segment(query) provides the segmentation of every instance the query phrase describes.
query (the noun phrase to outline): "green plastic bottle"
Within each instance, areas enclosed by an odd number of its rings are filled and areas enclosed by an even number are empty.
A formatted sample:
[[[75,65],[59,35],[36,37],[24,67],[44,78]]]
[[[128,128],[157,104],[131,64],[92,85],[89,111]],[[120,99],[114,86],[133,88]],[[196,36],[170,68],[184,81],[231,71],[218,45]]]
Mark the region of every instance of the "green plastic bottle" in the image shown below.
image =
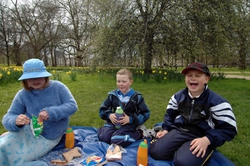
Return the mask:
[[[120,120],[121,117],[124,116],[124,112],[122,108],[121,107],[117,107],[115,114],[116,114],[117,120]],[[116,123],[115,125],[116,129],[118,129],[122,126],[121,125],[120,123]]]

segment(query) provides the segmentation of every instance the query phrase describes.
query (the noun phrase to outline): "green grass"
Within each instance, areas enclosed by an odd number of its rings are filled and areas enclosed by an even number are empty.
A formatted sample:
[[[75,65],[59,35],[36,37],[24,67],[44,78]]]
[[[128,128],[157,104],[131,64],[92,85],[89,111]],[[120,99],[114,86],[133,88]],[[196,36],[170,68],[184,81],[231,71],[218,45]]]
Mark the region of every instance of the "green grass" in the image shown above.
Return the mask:
[[[233,141],[229,142],[218,148],[219,151],[231,160],[238,166],[244,166],[250,162],[249,149],[250,151],[250,120],[249,122],[250,114],[249,108],[250,94],[250,81],[242,79],[225,79],[223,80],[209,81],[209,88],[229,100],[233,108],[237,120],[238,130],[238,134]],[[76,99],[78,103],[79,109],[71,118],[70,125],[75,125],[99,127],[103,125],[104,121],[99,118],[99,108],[104,99],[106,98],[109,91],[116,88],[116,85],[114,77],[105,75],[106,76],[101,78],[95,74],[88,74],[86,75],[77,75],[76,81],[71,81],[64,76],[62,80],[69,88]],[[166,107],[171,96],[179,90],[185,87],[184,82],[170,82],[158,83],[153,80],[151,80],[144,82],[138,79],[133,83],[132,88],[142,93],[147,104],[151,111],[151,117],[146,123],[147,128],[152,128],[155,123],[162,121],[164,116]],[[13,83],[1,88],[0,103],[0,117],[1,119],[8,109],[15,94],[21,87],[20,83]],[[5,131],[1,123],[0,128],[0,133]]]

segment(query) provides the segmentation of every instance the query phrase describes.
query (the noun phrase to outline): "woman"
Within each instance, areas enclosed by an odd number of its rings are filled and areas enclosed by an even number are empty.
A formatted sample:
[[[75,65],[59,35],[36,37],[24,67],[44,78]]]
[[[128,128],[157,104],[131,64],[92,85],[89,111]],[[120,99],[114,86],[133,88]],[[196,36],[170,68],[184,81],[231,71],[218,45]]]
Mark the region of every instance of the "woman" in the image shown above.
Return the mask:
[[[40,158],[56,146],[65,132],[69,124],[69,117],[77,111],[78,106],[73,96],[67,87],[62,83],[58,81],[53,81],[49,79],[50,73],[46,71],[46,68],[42,60],[36,59],[28,59],[23,65],[23,75],[17,80],[22,81],[23,89],[19,90],[15,96],[9,109],[2,119],[2,123],[5,129],[9,131],[8,133],[0,137],[0,165],[5,166],[14,166]],[[40,135],[34,135],[32,129],[33,127],[31,122],[32,116],[35,116],[43,127]]]

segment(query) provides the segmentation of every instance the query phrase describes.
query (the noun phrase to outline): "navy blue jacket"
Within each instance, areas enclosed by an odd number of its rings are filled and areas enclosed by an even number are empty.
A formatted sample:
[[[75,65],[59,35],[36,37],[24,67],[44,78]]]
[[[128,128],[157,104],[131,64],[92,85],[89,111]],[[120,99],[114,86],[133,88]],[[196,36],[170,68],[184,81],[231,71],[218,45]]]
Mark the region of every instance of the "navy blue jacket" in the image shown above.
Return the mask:
[[[191,131],[196,134],[200,137],[205,136],[210,140],[211,146],[215,148],[222,145],[226,141],[232,140],[237,133],[237,129],[236,120],[232,110],[232,108],[228,101],[209,89],[206,84],[203,93],[197,98],[191,98],[188,94],[188,89],[186,88],[178,92],[172,96],[170,100],[167,108],[167,112],[164,117],[164,121],[162,125],[162,128],[169,131],[173,128],[179,128],[183,129],[187,131]]]
[[[130,117],[130,124],[135,124],[135,126],[138,126],[143,124],[150,116],[150,111],[144,101],[144,99],[140,93],[135,91],[135,92],[130,98],[130,99],[126,105],[123,105],[121,101],[119,99],[116,93],[116,90],[115,90],[108,92],[108,97],[102,104],[100,108],[99,113],[100,117],[105,120],[109,123],[111,123],[109,116],[112,113],[114,113],[117,107],[120,106],[122,107],[124,112]]]

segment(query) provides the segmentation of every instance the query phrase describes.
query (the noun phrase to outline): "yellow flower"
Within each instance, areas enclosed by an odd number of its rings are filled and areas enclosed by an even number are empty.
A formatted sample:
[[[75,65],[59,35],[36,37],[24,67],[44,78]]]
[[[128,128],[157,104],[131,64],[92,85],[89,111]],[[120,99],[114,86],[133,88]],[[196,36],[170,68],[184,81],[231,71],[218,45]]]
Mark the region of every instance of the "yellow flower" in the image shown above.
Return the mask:
[[[168,77],[164,77],[164,80],[168,79],[166,78]]]
[[[10,75],[11,74],[9,70],[7,73],[7,75]]]
[[[154,71],[153,69],[152,73],[156,73],[155,69]]]
[[[54,71],[53,69],[52,73],[56,73],[55,69]]]
[[[2,73],[0,73],[0,79],[2,77]]]
[[[159,71],[159,74],[163,73],[161,72],[163,71]]]
[[[165,75],[167,75],[167,72],[164,72]]]

